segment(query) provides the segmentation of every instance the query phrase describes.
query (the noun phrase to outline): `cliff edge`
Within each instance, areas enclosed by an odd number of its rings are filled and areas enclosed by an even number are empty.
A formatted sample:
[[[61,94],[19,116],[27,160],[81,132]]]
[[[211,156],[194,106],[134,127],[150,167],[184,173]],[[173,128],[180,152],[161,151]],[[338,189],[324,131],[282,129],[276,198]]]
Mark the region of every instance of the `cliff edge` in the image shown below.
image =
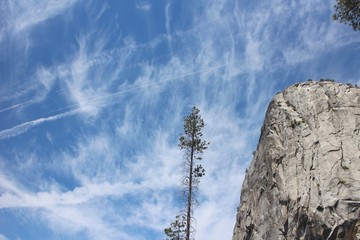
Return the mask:
[[[258,146],[250,165],[243,183],[240,202],[234,231],[233,240],[288,239],[360,239],[360,89],[351,85],[340,84],[332,81],[325,81],[315,82],[310,81],[293,85],[283,92],[276,95],[271,102],[267,111]]]

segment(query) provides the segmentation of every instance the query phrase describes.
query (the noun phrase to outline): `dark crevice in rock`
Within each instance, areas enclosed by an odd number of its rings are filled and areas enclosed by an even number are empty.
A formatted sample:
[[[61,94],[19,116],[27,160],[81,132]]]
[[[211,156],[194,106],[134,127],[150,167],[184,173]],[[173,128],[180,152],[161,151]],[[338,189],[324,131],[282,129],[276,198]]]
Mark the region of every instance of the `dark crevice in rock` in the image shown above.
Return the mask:
[[[251,237],[254,227],[254,224],[250,224],[249,226],[246,226],[246,238],[244,239],[249,240],[251,239]]]
[[[319,205],[317,208],[318,211],[323,212],[324,208],[323,206]]]
[[[285,206],[287,206],[289,204],[290,200],[290,199],[283,200],[279,199],[279,204]]]
[[[288,234],[288,226],[289,224],[288,219],[287,219],[283,226],[283,229],[279,229],[281,233],[281,235],[282,235],[286,238]]]
[[[296,234],[296,237],[299,238],[300,238],[305,235],[307,227],[308,222],[308,218],[307,214],[301,214],[298,219]]]

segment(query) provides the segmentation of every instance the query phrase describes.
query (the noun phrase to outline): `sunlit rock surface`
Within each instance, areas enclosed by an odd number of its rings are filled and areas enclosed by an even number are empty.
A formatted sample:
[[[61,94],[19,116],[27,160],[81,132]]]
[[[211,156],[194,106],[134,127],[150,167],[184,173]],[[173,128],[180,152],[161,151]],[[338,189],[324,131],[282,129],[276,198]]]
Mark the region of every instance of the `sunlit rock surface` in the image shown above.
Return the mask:
[[[360,89],[354,86],[341,84],[330,81],[315,82],[309,81],[304,83],[294,85],[274,97],[267,111],[258,146],[246,175],[242,188],[240,205],[234,230],[233,240],[256,239],[360,239],[360,93]]]

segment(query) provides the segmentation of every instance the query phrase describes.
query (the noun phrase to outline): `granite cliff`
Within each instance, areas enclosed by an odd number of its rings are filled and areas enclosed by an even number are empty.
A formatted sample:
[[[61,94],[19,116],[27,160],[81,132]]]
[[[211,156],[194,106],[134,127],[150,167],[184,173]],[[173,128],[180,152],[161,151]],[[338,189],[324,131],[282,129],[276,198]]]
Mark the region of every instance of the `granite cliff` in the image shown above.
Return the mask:
[[[243,183],[240,202],[234,231],[233,240],[267,239],[360,239],[360,88],[325,80],[318,82],[310,81],[294,85],[275,96],[268,107],[258,146],[247,172]]]

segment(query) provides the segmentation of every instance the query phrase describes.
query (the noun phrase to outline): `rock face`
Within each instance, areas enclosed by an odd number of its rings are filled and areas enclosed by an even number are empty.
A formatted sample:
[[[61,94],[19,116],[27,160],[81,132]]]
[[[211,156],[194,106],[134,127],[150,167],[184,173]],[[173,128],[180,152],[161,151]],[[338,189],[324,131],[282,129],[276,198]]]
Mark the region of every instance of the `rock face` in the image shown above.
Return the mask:
[[[248,170],[242,187],[240,205],[234,230],[233,240],[284,239],[360,239],[360,89],[349,85],[345,85],[326,80],[318,82],[309,81],[304,83],[293,85],[282,93],[278,93],[273,99],[268,109],[256,152]]]

